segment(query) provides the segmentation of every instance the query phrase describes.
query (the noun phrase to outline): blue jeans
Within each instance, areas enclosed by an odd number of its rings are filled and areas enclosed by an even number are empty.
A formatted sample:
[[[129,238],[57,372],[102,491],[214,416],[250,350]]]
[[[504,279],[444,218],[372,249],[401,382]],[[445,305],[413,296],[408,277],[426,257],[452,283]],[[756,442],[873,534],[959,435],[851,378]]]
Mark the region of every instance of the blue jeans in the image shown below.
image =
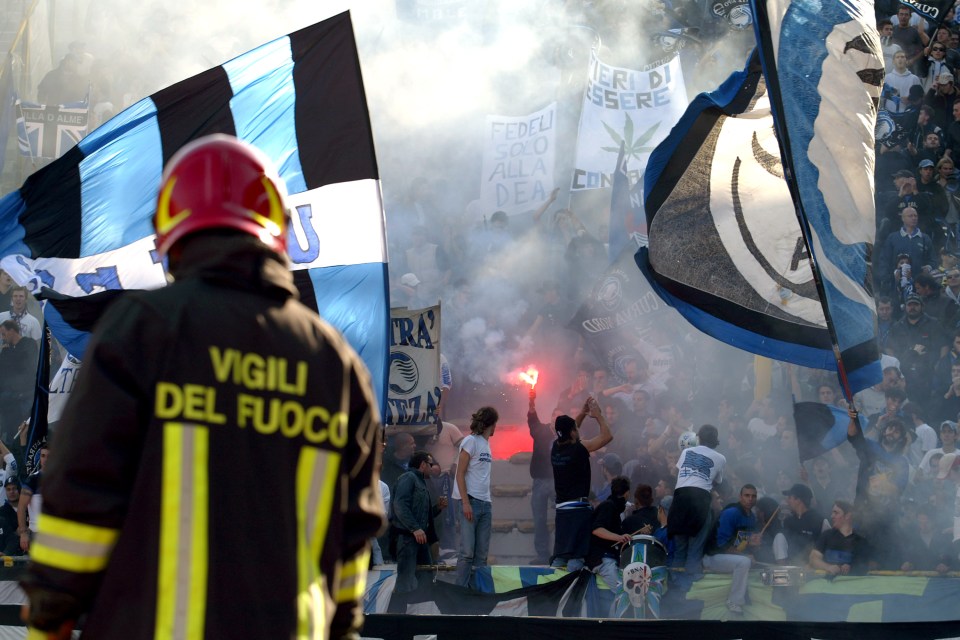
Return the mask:
[[[417,564],[431,564],[432,562],[429,545],[423,544],[418,544],[412,535],[399,534],[396,545],[397,551],[397,569],[395,589],[395,593],[408,593],[413,591],[417,588],[418,582],[416,575]]]
[[[473,522],[468,522],[463,514],[462,500],[454,500],[461,529],[460,545],[456,570],[456,584],[466,587],[470,586],[472,570],[486,566],[492,530],[492,503],[469,497],[471,507],[473,511]]]
[[[532,483],[531,506],[534,524],[534,544],[537,561],[549,562],[552,555],[550,533],[548,523],[548,511],[550,501],[554,499],[555,493],[553,480],[544,478],[534,478]]]

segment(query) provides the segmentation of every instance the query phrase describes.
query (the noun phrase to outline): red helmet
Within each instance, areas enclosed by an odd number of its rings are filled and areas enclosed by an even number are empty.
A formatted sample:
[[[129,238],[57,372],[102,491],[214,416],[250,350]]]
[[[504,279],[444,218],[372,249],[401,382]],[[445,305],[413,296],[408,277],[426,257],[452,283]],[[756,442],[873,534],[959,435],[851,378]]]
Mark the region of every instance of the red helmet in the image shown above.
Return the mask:
[[[161,257],[166,256],[171,247],[187,235],[209,228],[232,228],[254,235],[269,247],[279,252],[286,252],[287,221],[286,192],[284,184],[266,156],[252,146],[228,135],[216,134],[197,139],[180,149],[168,162],[164,171],[154,221],[157,237],[157,250]]]

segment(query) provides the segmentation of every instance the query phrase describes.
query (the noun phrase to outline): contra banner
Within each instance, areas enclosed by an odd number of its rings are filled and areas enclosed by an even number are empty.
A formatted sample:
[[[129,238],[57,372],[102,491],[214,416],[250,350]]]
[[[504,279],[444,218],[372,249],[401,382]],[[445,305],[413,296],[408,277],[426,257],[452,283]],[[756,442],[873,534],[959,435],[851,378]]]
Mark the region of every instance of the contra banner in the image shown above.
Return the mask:
[[[675,56],[640,70],[615,67],[600,60],[594,50],[591,55],[588,80],[581,113],[571,191],[610,187],[621,143],[625,147],[626,158],[635,173],[630,182],[637,182],[643,171],[650,153],[667,135],[686,109],[687,99],[679,58]]]
[[[432,424],[441,392],[440,352],[441,320],[440,305],[435,305],[422,309],[410,309],[403,307],[391,309],[391,337],[387,405],[385,415],[386,425],[407,426]]]
[[[554,176],[556,140],[556,116],[557,106],[555,102],[532,114],[517,117],[494,115],[487,116],[484,131],[484,150],[480,191],[484,211],[502,210],[511,215],[537,208],[543,203],[554,188]]]

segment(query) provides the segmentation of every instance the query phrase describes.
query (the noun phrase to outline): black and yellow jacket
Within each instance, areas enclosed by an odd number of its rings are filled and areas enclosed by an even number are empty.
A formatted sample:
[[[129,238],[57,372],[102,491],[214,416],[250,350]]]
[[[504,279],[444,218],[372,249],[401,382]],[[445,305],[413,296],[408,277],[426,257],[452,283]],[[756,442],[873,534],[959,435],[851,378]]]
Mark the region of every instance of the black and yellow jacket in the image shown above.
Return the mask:
[[[44,508],[24,584],[39,620],[46,594],[62,594],[75,599],[78,612],[86,612],[84,638],[317,638],[350,636],[360,625],[369,540],[383,525],[378,478],[380,420],[366,368],[342,337],[297,300],[291,275],[281,258],[247,236],[205,237],[185,244],[177,282],[165,289],[122,296],[103,316],[89,345],[79,381],[56,432],[44,478]]]

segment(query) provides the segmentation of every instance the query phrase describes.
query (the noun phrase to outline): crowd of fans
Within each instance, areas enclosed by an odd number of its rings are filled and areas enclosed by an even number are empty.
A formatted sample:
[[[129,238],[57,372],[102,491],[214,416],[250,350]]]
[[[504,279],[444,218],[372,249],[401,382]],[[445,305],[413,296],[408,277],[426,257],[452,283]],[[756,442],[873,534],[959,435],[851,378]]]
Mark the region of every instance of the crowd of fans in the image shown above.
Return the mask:
[[[490,363],[471,358],[471,342],[498,338],[497,346],[524,350],[556,384],[537,395],[555,400],[550,421],[541,422],[532,403],[528,421],[533,442],[531,511],[535,527],[535,563],[570,565],[570,559],[585,560],[605,576],[610,543],[639,530],[673,542],[667,517],[686,470],[694,467],[682,438],[705,423],[716,427],[715,452],[724,457],[723,474],[706,482],[713,515],[687,528],[679,587],[704,568],[736,575],[728,606],[736,614],[742,607],[744,558],[773,564],[807,566],[833,575],[862,573],[875,569],[946,573],[960,569],[955,521],[960,469],[955,445],[960,404],[960,178],[953,160],[960,157],[960,102],[953,108],[953,74],[960,59],[960,40],[952,9],[937,32],[904,7],[894,7],[877,18],[888,73],[879,120],[876,169],[877,232],[874,274],[883,380],[846,403],[834,374],[774,363],[772,372],[759,373],[750,357],[727,349],[664,317],[638,331],[637,354],[610,371],[566,324],[608,262],[604,245],[571,210],[555,206],[556,194],[519,229],[500,211],[476,226],[454,226],[442,212],[440,184],[416,180],[402,211],[417,223],[404,226],[427,238],[397,261],[401,292],[412,306],[434,303],[440,291],[444,314],[444,348],[456,381],[447,404],[447,417],[498,393],[509,416],[522,392],[515,386],[482,374]],[[814,401],[852,412],[847,442],[801,464],[797,436],[806,437],[809,425],[794,423],[793,401]],[[554,486],[557,443],[569,442],[572,427],[589,446],[589,491]],[[552,278],[506,278],[517,265],[511,254],[521,247],[540,256]],[[511,294],[477,309],[473,292],[495,279]],[[634,510],[647,514],[640,527],[612,527],[611,512],[626,520]],[[587,546],[581,556],[571,555],[570,530]],[[548,504],[556,503],[556,538],[549,536]],[[599,446],[604,431],[590,406],[599,407],[611,438]],[[463,279],[463,263],[477,266],[482,277]],[[704,443],[690,448],[702,464]]]
[[[530,466],[536,561],[577,568],[577,560],[609,576],[610,544],[637,532],[659,537],[668,547],[681,534],[685,580],[696,580],[699,566],[743,576],[745,558],[777,564],[808,565],[832,573],[859,573],[871,568],[947,572],[960,569],[954,522],[960,476],[956,446],[960,393],[960,160],[960,102],[954,105],[955,73],[960,62],[960,31],[951,9],[943,27],[935,31],[904,7],[878,5],[878,26],[888,73],[881,108],[876,167],[877,231],[873,272],[884,379],[853,399],[859,427],[851,426],[848,442],[800,465],[797,442],[806,425],[794,423],[792,401],[810,400],[847,409],[834,374],[773,363],[771,372],[756,367],[752,357],[705,338],[665,313],[637,331],[634,356],[622,359],[614,371],[597,359],[567,324],[609,262],[603,231],[591,215],[558,205],[558,190],[532,216],[480,211],[479,201],[464,203],[461,190],[442,179],[414,178],[402,194],[385,187],[393,306],[420,307],[442,303],[444,352],[454,376],[435,435],[391,434],[383,462],[384,497],[403,497],[401,510],[390,509],[393,532],[380,540],[378,561],[404,556],[405,562],[460,558],[460,584],[470,584],[470,567],[483,566],[489,542],[488,511],[489,495],[459,499],[470,484],[457,465],[465,453],[473,470],[489,451],[496,411],[463,444],[463,430],[477,406],[494,403],[504,420],[522,421],[525,395],[502,375],[523,359],[537,362],[545,376],[538,395],[550,400],[551,418],[541,423],[532,399],[526,413],[534,444]],[[0,271],[0,443],[16,442],[32,393],[40,331],[32,300]],[[91,87],[106,116],[126,98],[111,96],[107,79],[79,44],[43,83],[45,95],[77,97]],[[685,530],[669,536],[675,491],[692,487],[708,492],[708,511]],[[588,454],[568,463],[587,473],[570,484],[557,486],[557,459],[557,445],[583,444]],[[614,48],[618,39],[601,7],[616,3],[585,3],[598,9],[581,17]],[[722,457],[722,471],[688,484],[697,473],[693,455],[715,459],[704,447]],[[707,47],[697,49],[679,30],[672,46],[686,42],[690,71],[713,54]],[[737,577],[727,605],[734,614],[743,604]],[[647,16],[672,29],[678,16],[655,11]],[[553,52],[560,68],[574,67],[562,43]],[[685,495],[677,509],[689,514],[702,495]],[[555,503],[559,534],[549,535],[549,504]],[[470,522],[469,549],[460,549],[464,521]],[[421,545],[438,542],[437,554],[425,556]],[[452,508],[437,508],[440,497],[450,497]],[[401,590],[413,590],[410,580],[397,583]],[[699,445],[687,434],[701,432]],[[715,428],[704,439],[704,423]]]

